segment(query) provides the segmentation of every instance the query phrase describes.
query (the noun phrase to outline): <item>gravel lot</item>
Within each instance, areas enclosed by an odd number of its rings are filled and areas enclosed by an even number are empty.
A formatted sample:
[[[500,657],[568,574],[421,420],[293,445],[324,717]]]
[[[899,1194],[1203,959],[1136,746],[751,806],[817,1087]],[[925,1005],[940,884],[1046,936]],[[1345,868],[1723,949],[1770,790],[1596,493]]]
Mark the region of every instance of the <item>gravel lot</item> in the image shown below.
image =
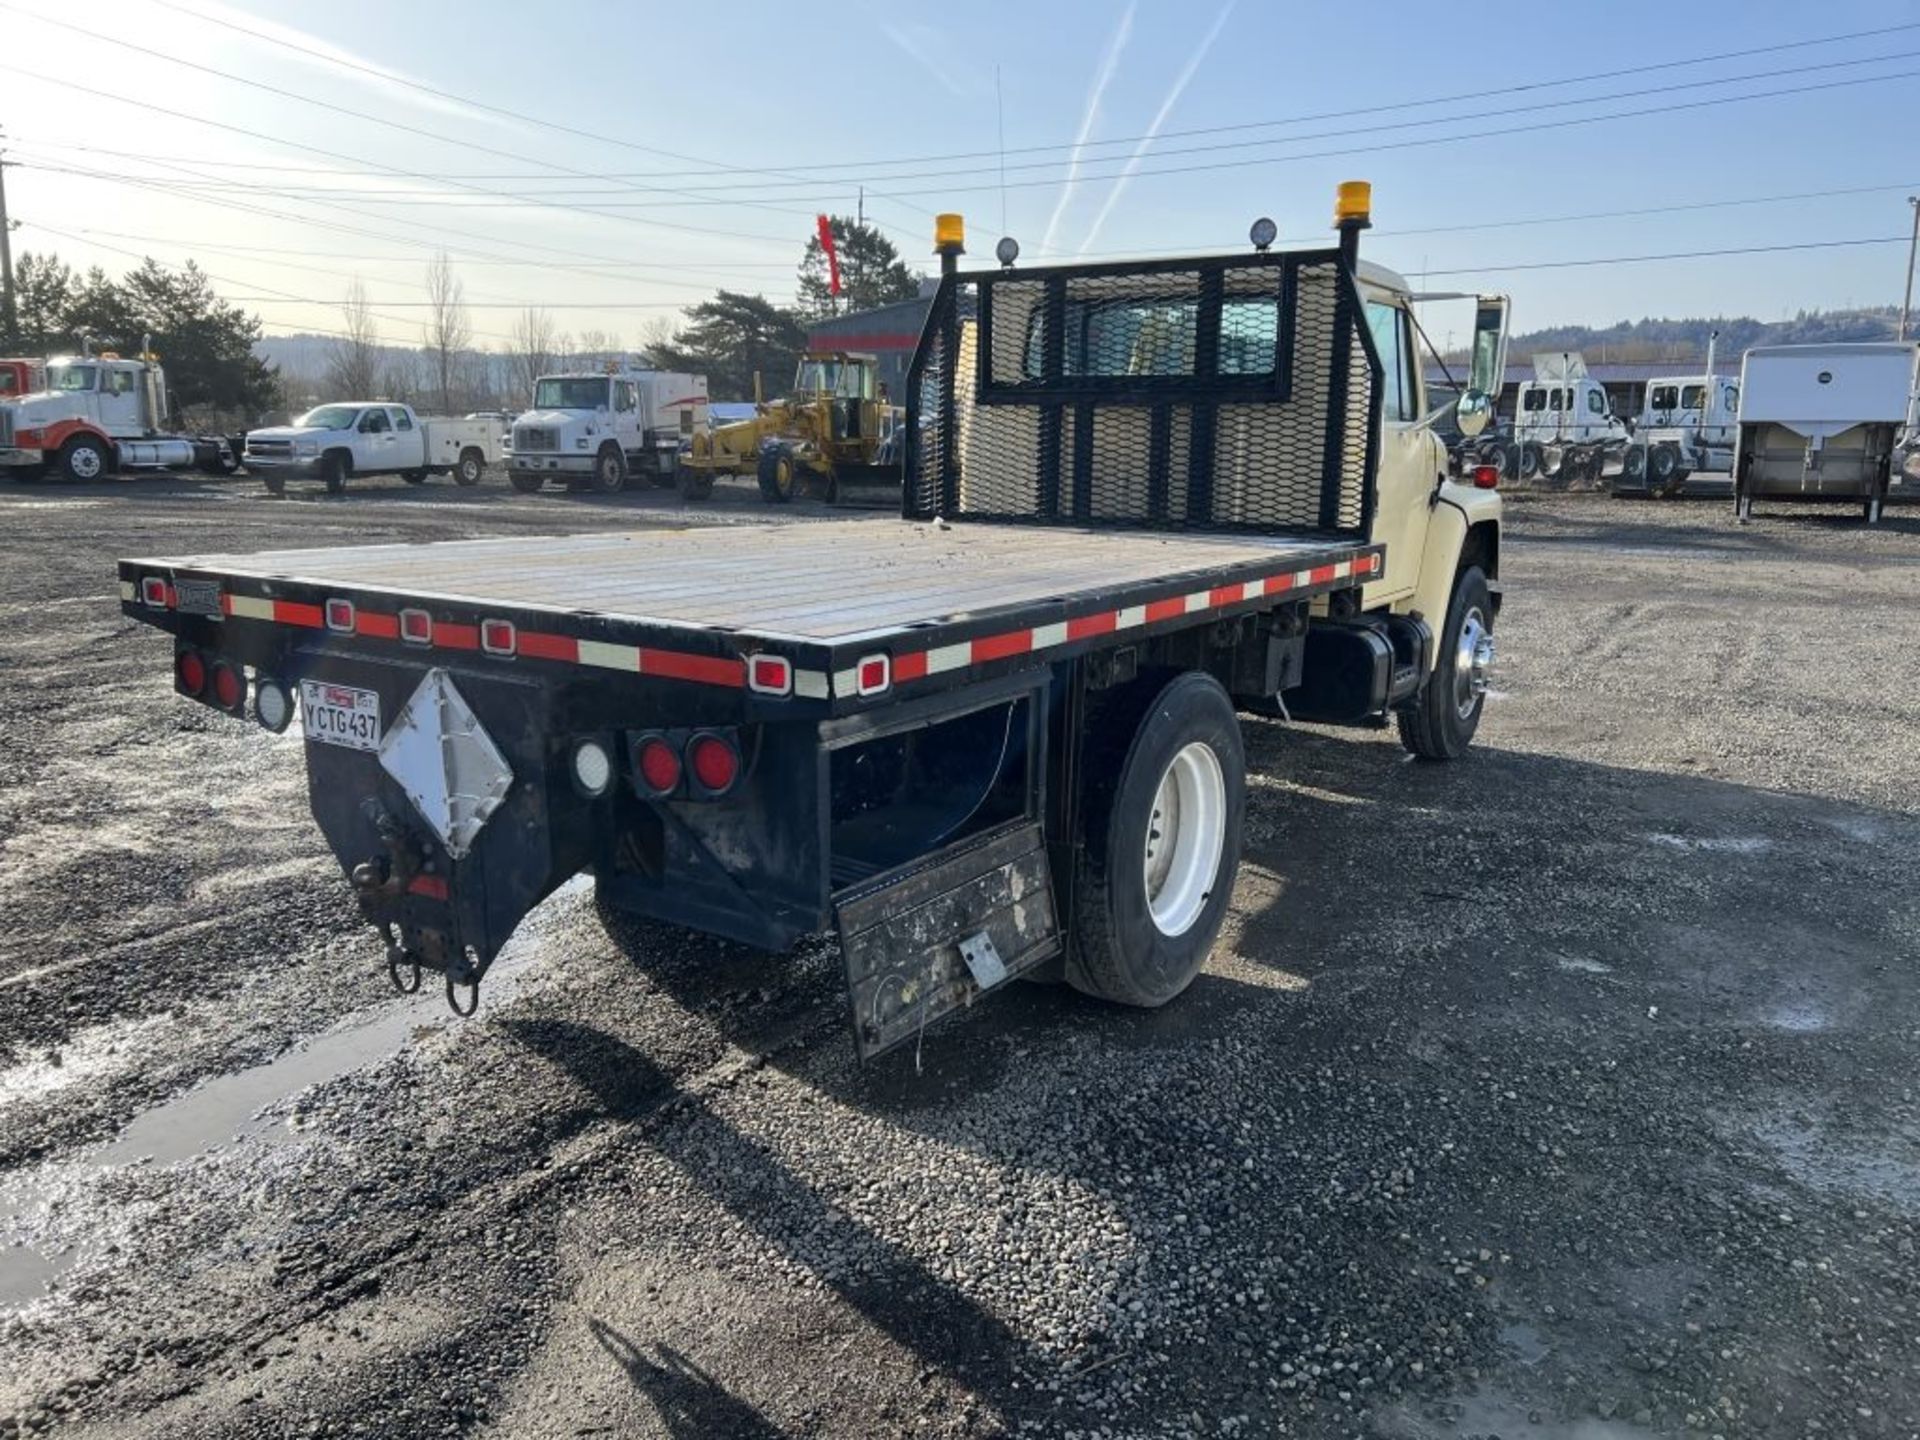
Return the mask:
[[[1389,737],[1251,722],[1247,859],[1224,945],[1188,997],[1151,1015],[1023,987],[864,1071],[853,1062],[830,943],[781,959],[604,917],[581,881],[529,918],[471,1022],[450,1021],[437,996],[399,1000],[307,813],[299,745],[173,699],[163,638],[118,616],[111,561],[134,553],[545,532],[686,519],[670,498],[513,497],[496,477],[476,492],[375,485],[341,499],[266,500],[246,481],[0,489],[0,914],[0,1435],[989,1436],[1910,1436],[1920,1431],[1920,1114],[1912,1056],[1920,1031],[1920,513],[1870,532],[1839,511],[1732,524],[1728,503],[1522,497],[1511,507],[1499,681],[1475,757],[1451,769],[1411,765]],[[758,517],[739,488],[697,518]]]

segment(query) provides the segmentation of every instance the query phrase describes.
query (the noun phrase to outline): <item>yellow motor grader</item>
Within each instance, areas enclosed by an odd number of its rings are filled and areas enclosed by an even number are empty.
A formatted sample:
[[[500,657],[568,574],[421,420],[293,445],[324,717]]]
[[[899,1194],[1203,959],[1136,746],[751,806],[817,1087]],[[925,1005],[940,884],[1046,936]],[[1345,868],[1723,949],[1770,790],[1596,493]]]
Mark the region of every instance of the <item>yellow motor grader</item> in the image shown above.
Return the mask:
[[[887,501],[897,500],[901,475],[896,416],[877,381],[877,360],[871,355],[842,352],[821,352],[802,355],[789,395],[769,402],[756,396],[756,415],[693,435],[680,454],[676,477],[683,498],[706,499],[717,476],[755,475],[765,501],[784,505],[810,486],[819,490],[830,503],[852,498],[857,486],[891,486]]]

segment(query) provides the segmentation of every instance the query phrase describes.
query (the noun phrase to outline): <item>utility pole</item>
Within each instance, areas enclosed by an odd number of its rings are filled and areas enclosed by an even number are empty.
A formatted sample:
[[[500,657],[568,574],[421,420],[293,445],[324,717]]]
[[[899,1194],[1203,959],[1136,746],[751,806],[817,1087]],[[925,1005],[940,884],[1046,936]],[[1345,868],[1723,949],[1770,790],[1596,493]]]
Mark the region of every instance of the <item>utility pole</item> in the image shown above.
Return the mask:
[[[12,264],[10,235],[11,225],[7,209],[4,174],[5,168],[4,132],[0,132],[0,339],[11,349],[17,337],[17,305]]]
[[[1905,342],[1909,332],[1909,320],[1913,295],[1916,255],[1920,253],[1920,195],[1907,197],[1914,213],[1912,238],[1910,242],[1909,263],[1899,326],[1898,339]],[[0,193],[0,230],[4,229],[4,196]]]

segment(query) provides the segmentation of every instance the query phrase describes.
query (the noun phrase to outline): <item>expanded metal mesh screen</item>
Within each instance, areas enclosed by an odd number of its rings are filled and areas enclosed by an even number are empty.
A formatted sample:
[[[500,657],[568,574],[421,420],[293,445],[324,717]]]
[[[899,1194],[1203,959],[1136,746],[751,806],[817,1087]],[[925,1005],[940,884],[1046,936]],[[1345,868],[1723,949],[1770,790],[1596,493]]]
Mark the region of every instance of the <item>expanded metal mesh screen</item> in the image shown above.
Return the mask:
[[[1067,267],[949,277],[943,282],[909,376],[905,512],[911,517],[1231,530],[1363,533],[1371,523],[1379,367],[1348,268],[1335,251],[1130,266]]]

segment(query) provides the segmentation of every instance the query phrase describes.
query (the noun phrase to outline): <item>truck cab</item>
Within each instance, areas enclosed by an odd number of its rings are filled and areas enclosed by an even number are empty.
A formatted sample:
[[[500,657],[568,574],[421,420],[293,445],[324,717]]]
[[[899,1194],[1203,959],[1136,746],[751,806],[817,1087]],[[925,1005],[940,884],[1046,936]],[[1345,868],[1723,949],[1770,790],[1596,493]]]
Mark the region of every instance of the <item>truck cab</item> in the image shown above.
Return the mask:
[[[48,360],[40,389],[0,402],[0,465],[38,473],[51,469],[68,480],[87,482],[119,470],[196,468],[215,474],[231,473],[238,461],[231,443],[223,437],[166,434],[171,408],[165,372],[149,351],[133,359],[105,351],[99,355],[62,356]]]
[[[513,486],[524,493],[537,492],[551,479],[604,493],[617,493],[635,476],[644,476],[656,484],[671,485],[682,445],[708,430],[707,382],[705,376],[614,366],[602,372],[566,372],[542,376],[536,381],[531,408],[514,418],[508,469]]]
[[[43,389],[45,380],[45,366],[43,361],[25,358],[0,358],[0,403]]]

